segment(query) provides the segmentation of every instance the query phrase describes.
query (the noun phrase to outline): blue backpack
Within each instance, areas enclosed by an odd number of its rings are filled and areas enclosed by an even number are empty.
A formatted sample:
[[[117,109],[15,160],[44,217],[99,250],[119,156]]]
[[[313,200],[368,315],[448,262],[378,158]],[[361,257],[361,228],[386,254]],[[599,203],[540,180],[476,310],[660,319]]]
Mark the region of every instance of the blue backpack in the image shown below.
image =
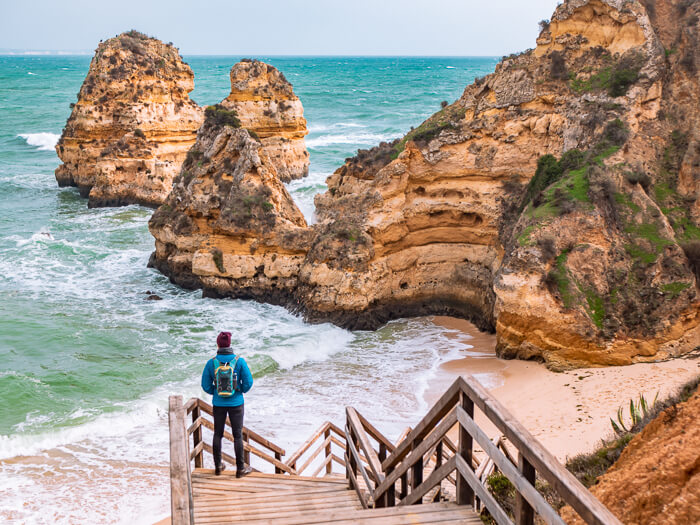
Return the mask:
[[[234,395],[238,390],[238,376],[235,369],[239,356],[237,356],[232,363],[221,362],[216,358],[214,358],[215,376],[216,391],[218,396],[225,397],[229,397]]]

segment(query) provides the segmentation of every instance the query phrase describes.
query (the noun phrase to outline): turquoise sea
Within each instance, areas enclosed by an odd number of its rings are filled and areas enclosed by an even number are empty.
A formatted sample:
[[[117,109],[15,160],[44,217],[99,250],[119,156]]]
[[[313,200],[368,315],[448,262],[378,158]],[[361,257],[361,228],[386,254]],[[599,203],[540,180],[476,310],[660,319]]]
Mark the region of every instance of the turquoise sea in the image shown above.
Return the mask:
[[[426,408],[423,396],[429,379],[441,361],[467,354],[470,346],[427,319],[398,320],[374,332],[350,332],[327,324],[310,326],[281,308],[244,301],[202,299],[200,293],[180,290],[146,264],[154,243],[146,227],[151,210],[137,206],[89,210],[75,189],[58,189],[53,172],[59,163],[54,147],[89,66],[88,56],[0,56],[0,522],[38,523],[150,523],[168,514],[167,453],[167,395],[202,396],[198,381],[204,362],[213,354],[216,333],[224,328],[234,333],[234,343],[251,366],[257,383],[246,399],[246,424],[292,452],[323,420],[342,422],[345,405],[354,404],[391,437],[395,437]],[[321,57],[258,57],[283,71],[303,103],[310,132],[306,140],[311,156],[310,176],[288,186],[308,219],[313,220],[313,195],[324,190],[324,180],[357,150],[400,136],[439,109],[441,100],[454,101],[474,78],[494,71],[497,58]],[[200,104],[214,104],[229,94],[229,69],[240,57],[184,57],[196,74],[192,98]],[[163,301],[146,301],[146,291],[162,296]]]

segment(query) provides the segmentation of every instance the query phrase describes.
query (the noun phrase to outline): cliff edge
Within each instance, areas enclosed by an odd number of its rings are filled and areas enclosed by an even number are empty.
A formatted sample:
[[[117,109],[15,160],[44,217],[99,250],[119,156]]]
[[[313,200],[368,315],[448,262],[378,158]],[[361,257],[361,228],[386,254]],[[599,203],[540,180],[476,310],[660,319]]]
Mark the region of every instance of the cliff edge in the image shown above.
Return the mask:
[[[241,276],[226,265],[204,273],[198,265],[183,265],[175,278],[202,287],[208,295],[252,298],[282,304],[314,321],[329,320],[347,328],[372,329],[391,319],[409,315],[450,314],[472,319],[481,329],[497,331],[499,356],[543,360],[552,368],[592,365],[617,365],[676,356],[700,346],[700,307],[697,272],[700,267],[700,79],[700,4],[681,1],[569,0],[557,8],[550,22],[543,24],[535,49],[504,58],[494,73],[465,88],[463,95],[401,139],[359,152],[327,180],[328,191],[316,197],[317,225],[302,226],[278,255],[295,254],[282,285],[272,286],[262,266]],[[164,237],[161,226],[151,226],[158,245],[153,263],[164,269],[184,255],[179,239]],[[231,251],[241,266],[258,257],[258,244]],[[276,252],[268,242],[270,260]]]

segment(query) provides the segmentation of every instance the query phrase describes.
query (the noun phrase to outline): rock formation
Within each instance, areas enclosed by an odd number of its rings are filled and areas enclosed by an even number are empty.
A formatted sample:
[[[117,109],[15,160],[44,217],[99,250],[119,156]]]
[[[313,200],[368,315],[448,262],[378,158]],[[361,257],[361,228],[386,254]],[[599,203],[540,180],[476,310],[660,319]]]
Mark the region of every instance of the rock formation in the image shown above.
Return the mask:
[[[700,416],[700,392],[696,392],[688,401],[667,409],[646,426],[641,433],[632,439],[613,466],[591,487],[591,492],[625,524],[636,525],[697,523],[700,511],[700,434],[697,421]],[[576,525],[584,523],[569,507],[565,507],[561,515],[568,524]]]
[[[678,355],[700,345],[700,308],[697,272],[700,265],[700,79],[700,5],[682,0],[647,2],[615,0],[569,0],[557,8],[551,22],[544,25],[534,50],[504,58],[494,73],[467,87],[462,96],[401,139],[358,153],[328,179],[328,191],[316,198],[318,223],[310,228],[294,220],[293,235],[288,232],[294,203],[285,199],[285,212],[272,200],[265,234],[252,207],[242,224],[246,241],[227,246],[224,240],[241,238],[216,227],[193,243],[162,223],[160,210],[150,225],[158,244],[152,262],[178,282],[201,287],[210,295],[254,298],[286,305],[311,320],[329,320],[349,328],[374,328],[393,317],[445,313],[466,317],[497,333],[500,356],[544,360],[552,367],[623,364]],[[199,263],[192,251],[207,250],[214,241],[230,264]],[[271,281],[260,254],[282,257],[288,273]],[[216,206],[203,213],[193,204],[185,204],[180,213],[218,225]],[[196,186],[187,186],[170,198],[194,199]],[[272,178],[264,185],[274,195]]]
[[[151,265],[170,276],[174,282],[189,288],[204,287],[223,295],[281,301],[296,287],[299,267],[309,246],[310,234],[303,216],[280,181],[275,163],[267,156],[267,148],[242,127],[235,111],[218,106],[207,108],[205,121],[198,133],[195,145],[189,152],[166,203],[155,212],[149,223],[151,231],[156,236],[156,250],[151,259]]]
[[[60,186],[78,186],[82,195],[89,198],[89,206],[116,206],[129,204],[160,205],[170,192],[174,176],[179,172],[182,161],[195,140],[197,130],[202,123],[202,111],[187,95],[194,87],[192,70],[182,60],[176,48],[132,30],[101,43],[98,47],[56,149],[63,164],[56,169],[56,178]]]
[[[282,73],[272,66],[257,60],[244,59],[231,68],[231,94],[220,104],[226,108],[236,111],[243,127],[252,132],[262,144],[268,156],[277,167],[277,175],[280,180],[287,182],[308,175],[309,156],[305,146],[304,137],[308,134],[301,101],[294,93],[292,86],[286,79]]]

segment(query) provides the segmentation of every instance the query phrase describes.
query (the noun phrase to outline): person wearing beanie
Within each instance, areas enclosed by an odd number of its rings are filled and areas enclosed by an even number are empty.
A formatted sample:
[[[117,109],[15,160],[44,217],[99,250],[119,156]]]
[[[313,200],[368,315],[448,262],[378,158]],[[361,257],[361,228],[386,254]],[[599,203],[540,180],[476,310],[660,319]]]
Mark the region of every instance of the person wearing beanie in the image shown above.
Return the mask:
[[[214,420],[214,433],[212,446],[215,466],[215,474],[219,475],[226,468],[221,459],[221,446],[227,415],[232,428],[237,471],[235,477],[240,478],[252,472],[252,468],[244,464],[244,448],[242,436],[244,413],[244,401],[243,394],[248,392],[252,388],[253,380],[249,367],[243,358],[236,355],[231,347],[231,332],[220,332],[217,338],[217,352],[216,357],[209,360],[203,369],[201,384],[203,390],[213,396],[212,400]],[[216,375],[217,367],[231,362],[234,376],[237,380],[235,391],[230,395],[221,395],[217,390]]]

